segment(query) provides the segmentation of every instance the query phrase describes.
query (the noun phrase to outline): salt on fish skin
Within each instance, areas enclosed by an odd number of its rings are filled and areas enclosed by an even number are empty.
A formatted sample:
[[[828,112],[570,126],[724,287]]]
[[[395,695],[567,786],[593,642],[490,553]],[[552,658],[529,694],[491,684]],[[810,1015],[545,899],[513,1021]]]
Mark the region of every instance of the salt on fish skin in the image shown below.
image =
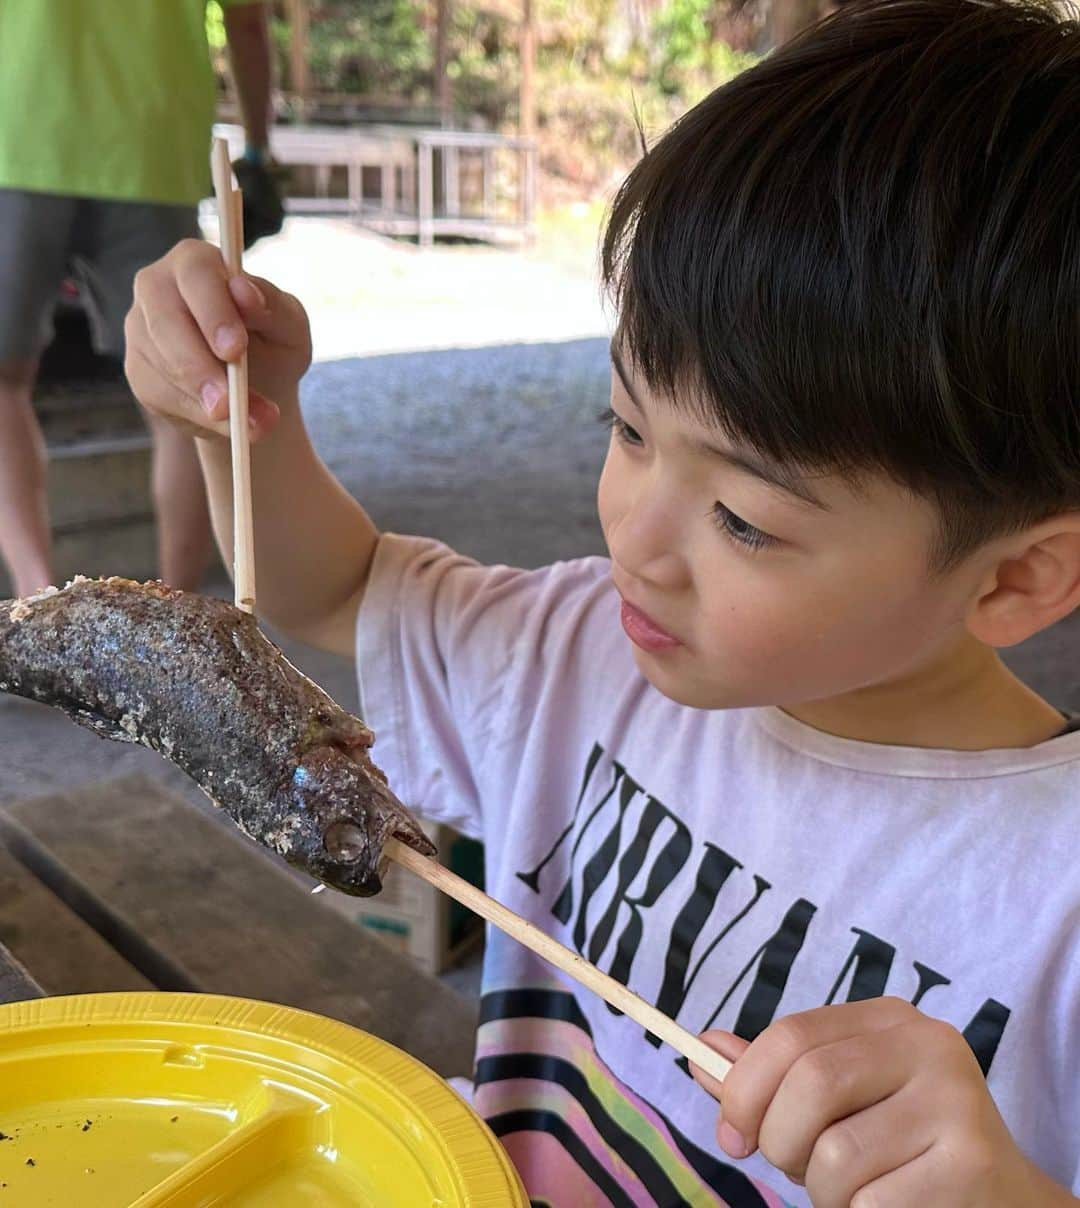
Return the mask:
[[[368,756],[373,733],[290,663],[252,617],[225,601],[175,590],[159,582],[138,583],[124,578],[89,579],[78,577],[62,589],[50,589],[19,600],[0,601],[0,690],[56,707],[101,737],[148,746],[182,769],[248,835],[320,881],[350,894],[366,896],[379,892],[384,841],[391,835],[426,855],[435,855],[433,845]]]

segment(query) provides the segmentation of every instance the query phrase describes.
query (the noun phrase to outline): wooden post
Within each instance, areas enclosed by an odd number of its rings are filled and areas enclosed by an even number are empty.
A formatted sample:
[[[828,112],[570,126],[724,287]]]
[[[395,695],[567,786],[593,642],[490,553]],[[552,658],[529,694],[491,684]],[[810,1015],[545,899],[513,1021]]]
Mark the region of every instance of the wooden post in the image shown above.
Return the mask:
[[[451,82],[448,72],[450,6],[451,0],[436,0],[435,84],[435,92],[442,128],[448,128],[451,123],[453,104]]]
[[[392,218],[396,207],[396,164],[392,147],[388,144],[385,149],[380,169],[380,197],[383,216],[388,219]]]
[[[443,146],[442,156],[444,187],[444,207],[446,215],[456,217],[460,215],[460,159],[458,146]]]
[[[433,148],[431,143],[421,137],[418,141],[418,245],[424,247],[434,244],[434,215]]]
[[[496,157],[494,148],[484,148],[482,159],[483,218],[487,221],[494,221],[496,210]]]
[[[306,118],[310,99],[310,80],[308,62],[309,23],[310,19],[309,6],[310,0],[286,0],[286,4],[290,28],[290,40],[289,53],[291,90],[300,103],[301,118]]]
[[[521,217],[526,243],[532,244],[536,234],[535,225],[536,187],[538,150],[534,147],[528,147],[521,152]]]
[[[533,138],[536,133],[535,72],[536,38],[536,30],[533,0],[523,0],[523,11],[520,32],[519,132],[522,137]]]

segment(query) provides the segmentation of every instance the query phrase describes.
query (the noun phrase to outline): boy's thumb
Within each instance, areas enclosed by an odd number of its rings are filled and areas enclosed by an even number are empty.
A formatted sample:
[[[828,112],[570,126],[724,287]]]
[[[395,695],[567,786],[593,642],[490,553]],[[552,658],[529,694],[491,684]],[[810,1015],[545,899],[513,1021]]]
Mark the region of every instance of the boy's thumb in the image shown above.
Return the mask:
[[[302,306],[294,296],[280,289],[267,280],[246,274],[238,274],[229,279],[228,288],[248,330],[263,335],[273,344],[294,345],[306,338],[307,327],[306,316]]]
[[[234,301],[241,310],[245,318],[253,317],[267,308],[267,300],[266,291],[251,277],[245,274],[238,274],[229,279],[228,286]]]

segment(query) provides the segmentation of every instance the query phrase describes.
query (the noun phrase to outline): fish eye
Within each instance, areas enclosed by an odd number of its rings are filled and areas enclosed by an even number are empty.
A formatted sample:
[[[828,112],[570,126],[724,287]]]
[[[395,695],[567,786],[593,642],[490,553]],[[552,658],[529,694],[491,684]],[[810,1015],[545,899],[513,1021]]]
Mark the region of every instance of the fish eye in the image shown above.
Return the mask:
[[[324,836],[324,848],[334,859],[343,861],[356,860],[365,854],[368,845],[365,833],[351,820],[342,820],[331,824]]]

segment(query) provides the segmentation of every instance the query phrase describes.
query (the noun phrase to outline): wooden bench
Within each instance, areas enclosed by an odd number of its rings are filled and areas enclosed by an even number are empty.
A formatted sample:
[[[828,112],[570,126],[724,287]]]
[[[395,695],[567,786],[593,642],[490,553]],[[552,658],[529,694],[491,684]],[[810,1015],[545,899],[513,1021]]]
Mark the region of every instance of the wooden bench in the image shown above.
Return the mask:
[[[385,234],[415,236],[422,247],[432,244],[437,235],[468,237],[494,242],[531,240],[535,233],[536,166],[537,148],[535,140],[486,131],[453,130],[388,123],[345,125],[274,125],[270,132],[271,152],[278,163],[316,167],[317,197],[292,199],[293,209],[343,210],[359,222]],[[228,140],[231,158],[241,155],[245,141],[242,126],[218,122],[213,133]],[[476,204],[469,206],[463,202],[463,163],[466,159],[475,166],[479,182]],[[348,186],[345,198],[327,197],[329,174],[333,166],[346,169]],[[377,204],[366,203],[363,187],[364,169],[377,170],[380,190]],[[499,183],[504,177],[513,180],[513,199],[500,196]],[[499,171],[499,157],[513,159],[513,171]],[[436,161],[441,184],[441,206],[436,207]]]
[[[101,782],[53,796],[27,799],[0,811],[0,941],[15,960],[0,964],[0,1001],[29,993],[64,994],[150,988],[228,994],[282,1003],[343,1020],[403,1048],[446,1077],[471,1072],[477,1006],[320,903],[298,877],[239,833],[224,819],[171,795],[142,775]]]

